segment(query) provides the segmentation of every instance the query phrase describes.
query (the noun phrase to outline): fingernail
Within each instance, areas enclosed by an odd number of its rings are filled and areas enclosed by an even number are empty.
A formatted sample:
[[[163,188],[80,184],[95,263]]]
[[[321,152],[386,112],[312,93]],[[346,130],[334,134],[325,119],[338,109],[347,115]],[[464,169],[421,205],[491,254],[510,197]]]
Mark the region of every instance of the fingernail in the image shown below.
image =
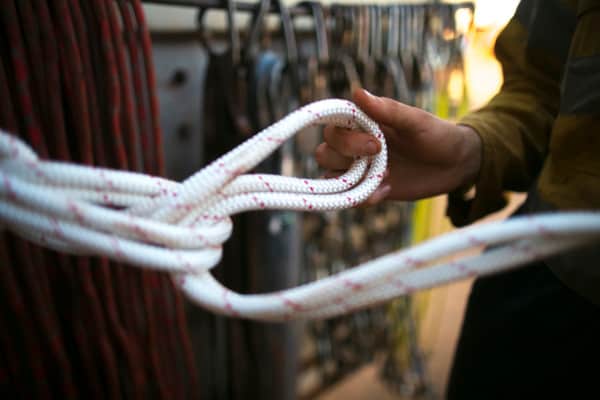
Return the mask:
[[[370,140],[366,145],[366,151],[368,155],[373,155],[377,154],[379,150],[377,145],[374,141]]]
[[[362,89],[364,93],[368,96],[373,98],[375,97],[377,96],[375,96],[367,90],[366,89]]]

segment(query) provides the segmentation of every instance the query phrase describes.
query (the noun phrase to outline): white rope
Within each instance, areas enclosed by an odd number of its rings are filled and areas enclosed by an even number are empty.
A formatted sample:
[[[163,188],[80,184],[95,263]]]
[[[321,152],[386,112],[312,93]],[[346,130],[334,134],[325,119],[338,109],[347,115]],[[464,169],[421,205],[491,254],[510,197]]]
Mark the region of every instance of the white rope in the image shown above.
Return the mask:
[[[209,271],[221,260],[223,243],[230,237],[232,230],[231,215],[251,210],[278,209],[314,211],[336,210],[355,206],[368,198],[381,183],[387,160],[386,144],[379,127],[352,103],[342,100],[324,100],[305,106],[248,140],[181,183],[141,174],[39,160],[28,146],[15,137],[0,131],[0,225],[37,244],[63,252],[81,255],[100,255],[141,267],[171,272],[180,288],[195,302],[218,313],[268,321],[329,317],[372,305],[410,292],[474,275],[483,275],[514,267],[600,239],[600,213],[568,213],[516,218],[500,223],[482,225],[460,230],[410,249],[390,254],[321,280],[276,293],[243,295],[228,290],[213,278]],[[339,178],[318,180],[254,174],[244,175],[296,133],[311,124],[332,124],[368,132],[381,142],[382,151],[374,157],[357,159],[349,170]],[[460,261],[434,264],[444,257],[484,246],[493,246],[492,250]]]

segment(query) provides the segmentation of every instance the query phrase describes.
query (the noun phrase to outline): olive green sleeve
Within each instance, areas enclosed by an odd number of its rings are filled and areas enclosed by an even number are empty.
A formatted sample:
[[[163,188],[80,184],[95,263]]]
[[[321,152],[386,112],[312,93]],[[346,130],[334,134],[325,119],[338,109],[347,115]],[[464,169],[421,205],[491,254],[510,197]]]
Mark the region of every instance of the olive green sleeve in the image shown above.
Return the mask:
[[[447,212],[453,223],[458,226],[466,224],[502,208],[506,203],[503,191],[527,191],[533,184],[543,164],[547,151],[552,124],[558,111],[560,95],[559,84],[562,65],[561,61],[562,55],[557,55],[536,47],[529,28],[520,21],[517,14],[499,36],[495,48],[496,56],[502,65],[504,80],[501,90],[485,107],[466,116],[459,123],[472,127],[482,139],[482,163],[479,175],[475,185],[475,197],[469,200],[464,199],[463,192],[459,190],[450,194]]]

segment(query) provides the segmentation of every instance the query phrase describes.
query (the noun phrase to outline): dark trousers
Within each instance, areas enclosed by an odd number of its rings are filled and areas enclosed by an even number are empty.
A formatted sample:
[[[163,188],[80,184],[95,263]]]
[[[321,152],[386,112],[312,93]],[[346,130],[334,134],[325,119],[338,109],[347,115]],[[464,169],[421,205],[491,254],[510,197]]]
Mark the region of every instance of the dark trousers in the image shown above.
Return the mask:
[[[450,377],[447,394],[447,399],[600,399],[600,309],[562,284],[542,262],[528,267],[478,279],[472,289]]]

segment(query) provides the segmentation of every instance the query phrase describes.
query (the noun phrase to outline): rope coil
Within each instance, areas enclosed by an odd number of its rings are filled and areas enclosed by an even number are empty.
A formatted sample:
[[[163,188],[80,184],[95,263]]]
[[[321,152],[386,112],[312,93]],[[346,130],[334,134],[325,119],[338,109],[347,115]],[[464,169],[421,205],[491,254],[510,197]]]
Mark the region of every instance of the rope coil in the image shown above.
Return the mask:
[[[232,228],[231,215],[252,210],[277,209],[313,211],[337,210],[354,206],[367,199],[381,183],[387,162],[387,150],[383,134],[377,125],[351,102],[333,99],[309,104],[262,131],[181,183],[137,173],[118,171],[40,160],[28,146],[15,137],[0,131],[0,225],[42,246],[73,254],[100,255],[141,267],[170,271],[183,291],[200,305],[222,314],[269,321],[296,319],[326,318],[381,302],[409,292],[473,275],[489,274],[600,239],[600,213],[567,213],[513,219],[506,222],[467,228],[404,251],[393,253],[324,279],[277,293],[242,295],[228,290],[212,277],[209,270],[219,263],[222,253],[221,245],[231,236]],[[276,150],[281,144],[310,124],[331,124],[366,131],[380,141],[383,150],[375,156],[357,159],[347,172],[334,179],[318,180],[259,174],[245,174]],[[461,261],[421,268],[451,254],[481,246],[494,246],[493,250]]]

